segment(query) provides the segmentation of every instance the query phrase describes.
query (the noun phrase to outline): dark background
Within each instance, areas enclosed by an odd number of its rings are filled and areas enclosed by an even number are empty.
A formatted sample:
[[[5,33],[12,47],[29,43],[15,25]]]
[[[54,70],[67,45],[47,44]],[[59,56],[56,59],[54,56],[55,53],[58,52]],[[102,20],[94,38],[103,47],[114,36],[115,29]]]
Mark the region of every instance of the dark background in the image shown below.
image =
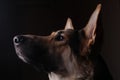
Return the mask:
[[[118,0],[58,0],[38,0],[40,1],[34,0],[0,0],[0,71],[0,75],[3,80],[41,80],[40,76],[44,76],[45,77],[47,75],[41,74],[31,67],[31,66],[24,63],[20,60],[18,58],[16,54],[15,55],[14,47],[12,41],[13,36],[17,35],[18,34],[27,34],[25,33],[40,35],[47,35],[51,33],[51,32],[59,29],[63,29],[65,24],[68,17],[72,18],[73,22],[73,26],[74,25],[76,29],[80,29],[85,26],[90,16],[96,7],[97,3],[102,3],[102,9],[100,18],[99,22],[102,27],[103,27],[104,33],[104,41],[101,53],[107,64],[111,73],[112,73],[114,80],[120,80],[120,52],[120,1]]]

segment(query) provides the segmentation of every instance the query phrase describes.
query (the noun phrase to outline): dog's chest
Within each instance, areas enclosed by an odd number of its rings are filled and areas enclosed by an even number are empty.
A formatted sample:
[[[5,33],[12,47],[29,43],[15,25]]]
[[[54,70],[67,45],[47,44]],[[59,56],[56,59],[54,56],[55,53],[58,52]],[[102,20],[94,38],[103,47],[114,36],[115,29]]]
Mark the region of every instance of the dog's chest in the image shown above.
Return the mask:
[[[56,73],[50,72],[52,73],[48,74],[49,80],[61,80],[60,76],[55,74]]]

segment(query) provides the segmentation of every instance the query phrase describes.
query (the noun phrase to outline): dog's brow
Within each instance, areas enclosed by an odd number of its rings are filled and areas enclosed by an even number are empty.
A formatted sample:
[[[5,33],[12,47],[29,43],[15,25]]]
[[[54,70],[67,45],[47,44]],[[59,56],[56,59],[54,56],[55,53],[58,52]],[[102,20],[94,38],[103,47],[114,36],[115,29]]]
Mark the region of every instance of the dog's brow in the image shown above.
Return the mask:
[[[64,31],[58,31],[57,34],[65,33],[64,32]]]

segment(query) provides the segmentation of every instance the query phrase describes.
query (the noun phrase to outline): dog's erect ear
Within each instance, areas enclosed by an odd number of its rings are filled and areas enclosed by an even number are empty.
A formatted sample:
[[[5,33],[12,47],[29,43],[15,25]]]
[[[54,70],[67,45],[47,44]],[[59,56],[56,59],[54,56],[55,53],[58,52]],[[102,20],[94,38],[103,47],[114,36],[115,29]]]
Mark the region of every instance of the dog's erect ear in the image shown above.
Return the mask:
[[[85,49],[87,46],[87,48],[92,44],[95,42],[96,33],[95,32],[96,29],[98,16],[100,12],[101,8],[101,4],[98,4],[95,10],[91,16],[89,20],[87,25],[85,26],[86,27],[79,31],[81,32],[79,33],[83,32],[84,34],[84,39],[82,43],[83,43],[82,46],[83,48],[80,50],[84,50],[81,52],[85,54],[87,50]]]
[[[85,34],[86,37],[91,39],[95,38],[95,31],[96,29],[98,16],[101,9],[101,4],[97,5],[97,6],[95,10],[91,16],[89,20],[87,25],[86,26],[83,30],[84,30]]]
[[[74,30],[74,28],[72,24],[72,20],[69,18],[68,18],[64,29],[67,30],[65,29],[70,29]]]

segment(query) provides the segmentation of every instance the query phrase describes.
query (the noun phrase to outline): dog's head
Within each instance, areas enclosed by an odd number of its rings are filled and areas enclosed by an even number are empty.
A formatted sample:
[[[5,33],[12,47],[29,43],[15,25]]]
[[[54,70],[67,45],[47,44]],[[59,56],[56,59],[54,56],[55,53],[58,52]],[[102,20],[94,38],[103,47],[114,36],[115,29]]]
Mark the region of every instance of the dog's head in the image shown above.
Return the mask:
[[[32,64],[39,68],[40,68],[42,65],[45,70],[45,71],[50,72],[63,72],[61,71],[72,72],[70,73],[74,72],[74,68],[80,68],[80,65],[87,61],[86,55],[87,56],[89,52],[90,46],[94,43],[96,34],[95,33],[97,21],[98,15],[100,11],[101,5],[98,5],[96,9],[93,13],[88,23],[83,29],[79,30],[74,30],[71,19],[69,17],[68,19],[65,27],[63,30],[59,30],[55,32],[52,32],[49,36],[45,36],[27,35],[19,35],[14,37],[14,39],[13,39],[16,52],[19,58],[23,60],[23,61],[27,63]]]

